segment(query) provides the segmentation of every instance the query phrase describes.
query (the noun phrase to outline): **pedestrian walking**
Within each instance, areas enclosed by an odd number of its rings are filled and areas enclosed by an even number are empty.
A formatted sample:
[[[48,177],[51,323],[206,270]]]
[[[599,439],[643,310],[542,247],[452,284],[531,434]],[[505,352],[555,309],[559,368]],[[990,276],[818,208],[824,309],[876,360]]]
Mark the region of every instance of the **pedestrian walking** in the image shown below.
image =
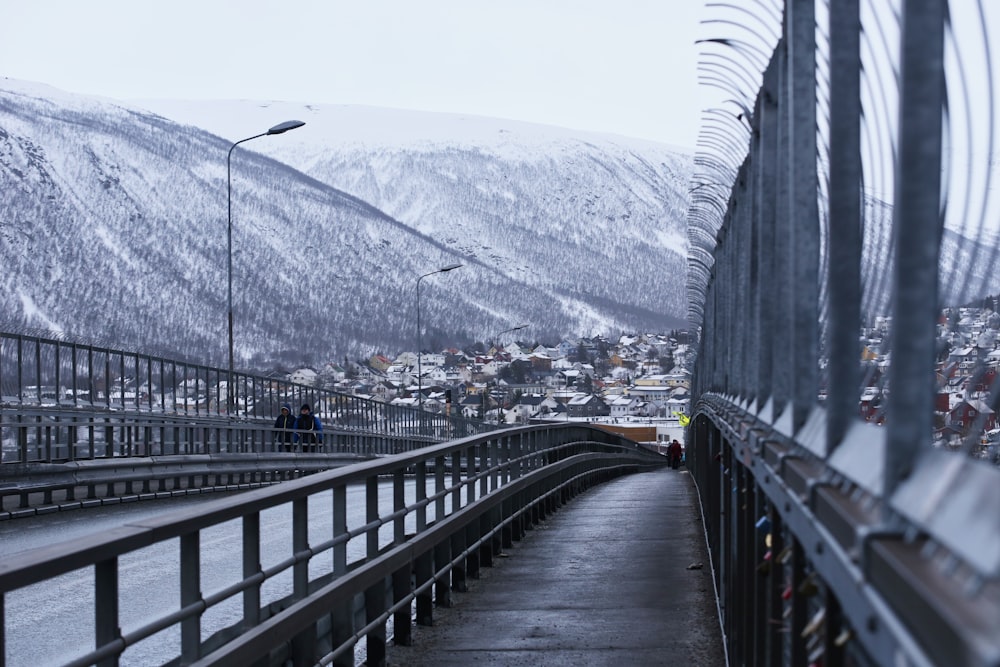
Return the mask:
[[[300,409],[300,414],[296,419],[293,428],[295,429],[294,440],[302,443],[302,451],[316,451],[318,443],[322,443],[322,425],[320,419],[311,413],[311,408],[309,404],[303,404]]]
[[[281,406],[280,413],[275,422],[274,427],[274,442],[277,450],[289,452],[293,450],[293,430],[296,419],[291,412],[291,406],[286,403]]]
[[[668,460],[672,469],[678,469],[683,455],[683,451],[682,446],[675,437],[668,448]]]

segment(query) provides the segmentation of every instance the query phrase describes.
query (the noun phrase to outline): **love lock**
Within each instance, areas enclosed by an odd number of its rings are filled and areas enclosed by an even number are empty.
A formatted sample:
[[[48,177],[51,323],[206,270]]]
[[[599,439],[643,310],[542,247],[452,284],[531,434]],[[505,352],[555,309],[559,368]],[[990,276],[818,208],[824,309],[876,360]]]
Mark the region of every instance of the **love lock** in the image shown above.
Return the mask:
[[[822,627],[825,621],[825,608],[821,608],[810,620],[802,630],[801,637],[805,638],[816,633],[816,631]]]
[[[797,590],[797,593],[805,597],[811,597],[815,595],[820,591],[816,583],[816,573],[810,573],[806,578],[799,586]]]

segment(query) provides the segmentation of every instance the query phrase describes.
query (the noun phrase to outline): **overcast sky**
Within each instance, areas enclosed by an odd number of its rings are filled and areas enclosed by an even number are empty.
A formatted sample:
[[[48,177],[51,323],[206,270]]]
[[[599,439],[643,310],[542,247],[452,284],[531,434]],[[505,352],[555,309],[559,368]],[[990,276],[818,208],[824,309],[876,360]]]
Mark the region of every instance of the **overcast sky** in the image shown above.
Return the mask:
[[[0,0],[0,75],[48,84],[65,90],[122,99],[252,99],[316,103],[355,104],[482,115],[614,133],[694,147],[704,92],[696,86],[696,40],[704,10],[701,0],[379,0],[173,0],[164,3],[139,0]]]

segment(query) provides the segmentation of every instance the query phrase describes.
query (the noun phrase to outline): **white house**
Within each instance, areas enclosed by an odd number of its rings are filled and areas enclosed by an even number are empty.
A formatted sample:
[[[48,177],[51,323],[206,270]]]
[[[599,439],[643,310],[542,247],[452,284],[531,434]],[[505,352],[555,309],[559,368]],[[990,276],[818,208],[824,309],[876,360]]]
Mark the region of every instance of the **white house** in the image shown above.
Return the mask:
[[[394,364],[386,369],[386,378],[397,384],[405,384],[412,376],[410,367],[399,364]]]
[[[289,374],[288,379],[290,382],[309,386],[314,386],[318,377],[317,373],[311,369],[307,368],[301,368]]]
[[[545,397],[537,394],[528,394],[522,396],[517,404],[510,409],[516,416],[516,421],[522,423],[526,423],[532,418],[538,416],[546,399]]]
[[[394,364],[406,366],[416,366],[417,362],[417,354],[414,352],[403,352],[398,355],[394,361]],[[426,359],[427,355],[422,355],[422,359]]]
[[[432,384],[446,384],[448,381],[448,372],[442,367],[434,367],[429,372],[424,373],[424,380],[428,381]]]
[[[420,355],[420,365],[424,368],[443,366],[445,362],[445,356],[440,353],[424,353]]]
[[[639,407],[642,403],[641,399],[635,396],[625,395],[620,395],[609,401],[610,417],[626,417],[636,414]]]

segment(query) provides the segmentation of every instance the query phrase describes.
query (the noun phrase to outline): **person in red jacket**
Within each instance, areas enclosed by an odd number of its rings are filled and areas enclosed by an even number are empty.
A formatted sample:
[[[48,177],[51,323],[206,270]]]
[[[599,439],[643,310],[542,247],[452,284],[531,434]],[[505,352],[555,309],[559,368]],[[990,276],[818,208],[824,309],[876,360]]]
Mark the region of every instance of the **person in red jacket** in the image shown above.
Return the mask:
[[[678,469],[682,458],[683,452],[682,447],[678,440],[675,438],[669,446],[667,452],[670,465],[672,469]]]

